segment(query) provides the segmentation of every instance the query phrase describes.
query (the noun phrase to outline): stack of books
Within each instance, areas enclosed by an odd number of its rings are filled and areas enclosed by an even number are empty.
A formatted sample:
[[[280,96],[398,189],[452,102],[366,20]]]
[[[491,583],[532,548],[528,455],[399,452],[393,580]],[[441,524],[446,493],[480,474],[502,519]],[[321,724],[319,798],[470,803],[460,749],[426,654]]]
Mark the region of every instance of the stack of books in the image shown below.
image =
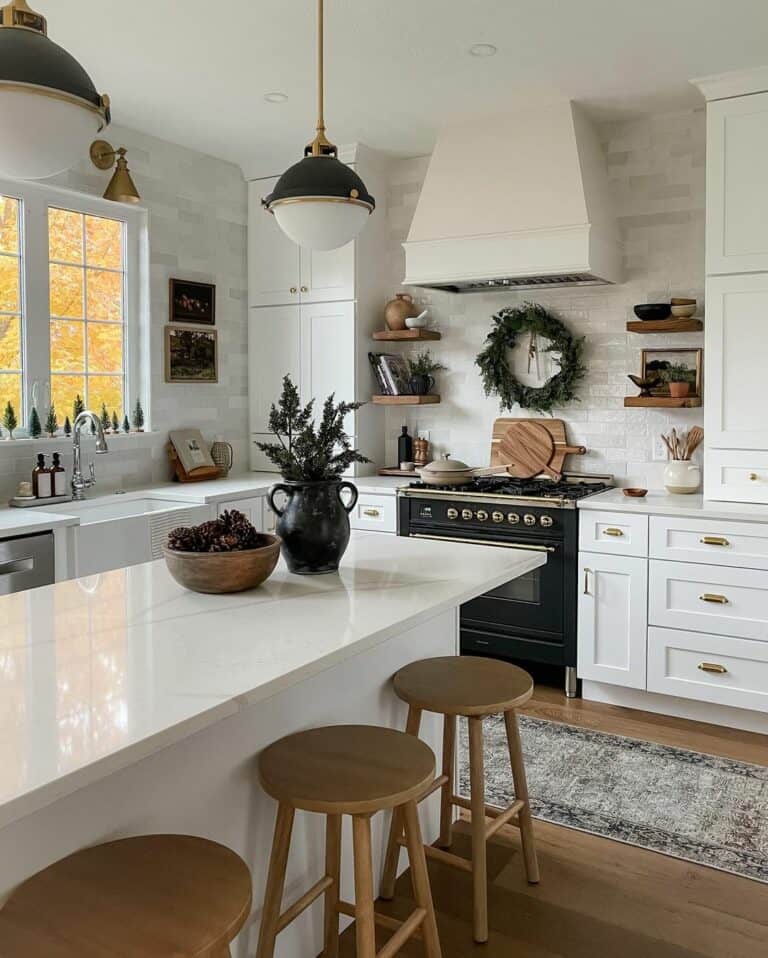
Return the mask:
[[[381,394],[394,396],[405,395],[411,395],[412,391],[409,384],[410,378],[410,370],[407,362],[403,357],[395,355],[378,353],[369,353],[369,358],[381,390]]]

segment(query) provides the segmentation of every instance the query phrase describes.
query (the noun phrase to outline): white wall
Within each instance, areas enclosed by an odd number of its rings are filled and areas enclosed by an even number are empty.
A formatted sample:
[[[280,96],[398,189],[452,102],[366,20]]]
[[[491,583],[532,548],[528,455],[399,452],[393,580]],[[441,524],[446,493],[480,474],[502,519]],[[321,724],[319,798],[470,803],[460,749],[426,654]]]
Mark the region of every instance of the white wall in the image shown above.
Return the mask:
[[[99,490],[148,484],[171,476],[165,448],[169,428],[200,427],[208,440],[220,434],[234,445],[236,469],[247,469],[247,279],[246,272],[247,188],[239,166],[140,133],[113,126],[106,133],[112,145],[127,147],[129,166],[149,216],[150,282],[151,419],[154,435],[115,441],[108,456],[99,456],[96,465]],[[168,320],[168,280],[171,276],[217,284],[216,328],[218,332],[219,384],[180,385],[164,383],[164,328]],[[0,496],[12,495],[19,480],[29,478],[37,452],[61,451],[69,467],[69,444],[63,437],[58,442],[0,442]],[[101,196],[111,175],[97,170],[86,157],[75,169],[55,179],[55,184]]]
[[[637,394],[626,375],[640,372],[640,351],[644,348],[671,346],[698,347],[704,342],[701,334],[639,336],[624,330],[635,303],[666,300],[672,295],[696,297],[702,304],[704,292],[705,118],[703,109],[600,126],[599,133],[605,148],[613,200],[620,223],[626,278],[621,286],[483,295],[460,295],[414,290],[419,301],[428,304],[444,338],[430,349],[449,369],[439,376],[440,405],[387,410],[387,464],[396,461],[396,439],[402,424],[430,430],[435,454],[445,451],[476,466],[488,463],[492,422],[500,414],[497,399],[484,396],[475,357],[482,348],[493,312],[531,298],[557,313],[575,333],[587,336],[585,356],[589,371],[580,388],[581,400],[553,413],[567,422],[570,440],[588,447],[588,456],[569,458],[569,469],[612,473],[620,484],[660,486],[663,463],[652,462],[653,437],[673,426],[685,428],[702,423],[701,410],[623,409],[623,396]],[[392,291],[403,288],[404,260],[400,244],[405,240],[429,159],[424,157],[394,163],[390,182],[389,203]],[[522,409],[504,415],[535,415]]]

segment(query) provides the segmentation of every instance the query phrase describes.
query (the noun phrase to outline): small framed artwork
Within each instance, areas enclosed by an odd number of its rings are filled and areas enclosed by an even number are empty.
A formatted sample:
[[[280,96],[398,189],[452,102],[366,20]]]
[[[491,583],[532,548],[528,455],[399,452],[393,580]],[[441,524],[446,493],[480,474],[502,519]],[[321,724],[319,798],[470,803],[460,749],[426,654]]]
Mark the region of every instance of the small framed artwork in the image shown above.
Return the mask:
[[[215,285],[211,284],[188,281],[171,278],[169,282],[169,322],[192,323],[207,325],[215,325],[215,311],[216,289]]]
[[[699,348],[660,348],[642,350],[642,359],[641,378],[646,379],[656,379],[656,383],[650,386],[650,395],[659,397],[684,396],[691,398],[702,398],[701,378],[703,349]]]
[[[218,383],[217,350],[217,330],[205,330],[175,326],[165,326],[165,380],[169,383]]]

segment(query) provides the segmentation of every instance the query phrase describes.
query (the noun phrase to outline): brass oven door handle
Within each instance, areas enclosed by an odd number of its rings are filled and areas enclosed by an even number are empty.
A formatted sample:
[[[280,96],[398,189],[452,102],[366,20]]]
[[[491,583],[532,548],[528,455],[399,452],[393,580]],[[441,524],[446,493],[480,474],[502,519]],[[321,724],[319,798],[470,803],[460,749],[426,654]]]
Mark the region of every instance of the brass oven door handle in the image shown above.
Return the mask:
[[[610,527],[603,530],[603,534],[614,537],[620,537],[624,536],[624,533],[620,528]]]
[[[556,547],[533,544],[500,542],[493,540],[479,540],[470,538],[454,537],[416,533],[411,537],[423,539],[498,547],[512,549],[552,553],[556,552]]]
[[[719,594],[703,593],[698,597],[702,601],[719,604],[728,604],[729,600],[723,595]]]
[[[697,665],[698,669],[709,673],[726,674],[729,670],[724,666],[718,663],[702,662]]]
[[[363,512],[364,515],[370,517],[380,517],[380,509],[365,509]]]
[[[701,545],[702,544],[720,546],[729,546],[730,542],[727,538],[719,536],[703,536],[700,540]]]

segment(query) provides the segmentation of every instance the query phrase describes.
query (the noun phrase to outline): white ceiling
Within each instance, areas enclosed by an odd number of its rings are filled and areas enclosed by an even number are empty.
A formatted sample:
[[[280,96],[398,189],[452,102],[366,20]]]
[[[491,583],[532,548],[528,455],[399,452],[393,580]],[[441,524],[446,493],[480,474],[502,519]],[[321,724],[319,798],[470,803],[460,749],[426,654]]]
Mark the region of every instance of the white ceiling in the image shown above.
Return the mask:
[[[445,120],[475,112],[494,112],[563,97],[579,100],[597,117],[619,117],[699,102],[688,78],[768,63],[768,0],[326,0],[326,117],[329,135],[337,143],[361,142],[404,156],[430,152],[438,128]],[[271,174],[299,156],[315,125],[315,0],[32,0],[32,5],[49,18],[49,36],[79,58],[100,90],[111,94],[115,122],[242,164],[247,175]],[[487,41],[499,47],[495,58],[468,57],[469,45]],[[281,90],[290,98],[283,104],[266,103],[264,93]]]

